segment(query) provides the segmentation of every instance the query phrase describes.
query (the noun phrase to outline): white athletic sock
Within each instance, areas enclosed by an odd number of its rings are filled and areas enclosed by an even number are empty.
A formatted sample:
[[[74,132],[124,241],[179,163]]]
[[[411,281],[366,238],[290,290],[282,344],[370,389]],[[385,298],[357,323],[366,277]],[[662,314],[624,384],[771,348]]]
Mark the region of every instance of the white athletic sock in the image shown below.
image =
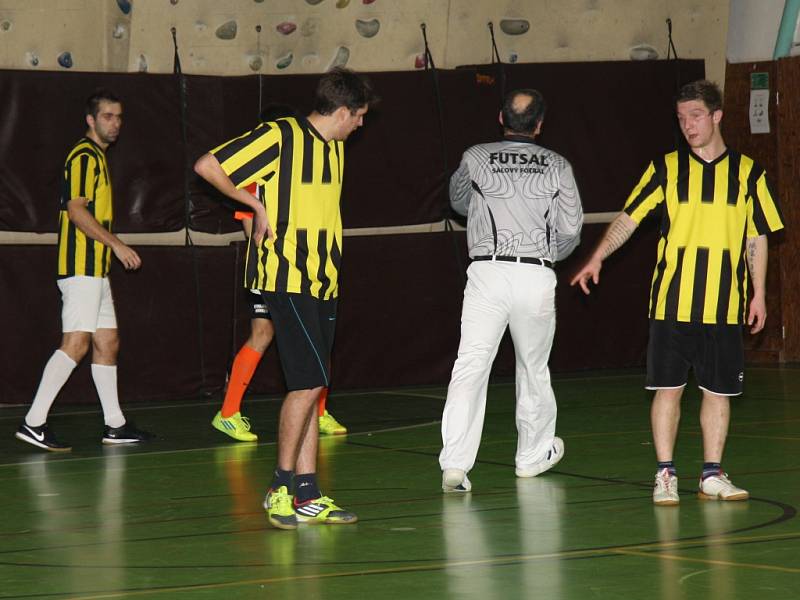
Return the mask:
[[[70,376],[77,364],[67,354],[60,350],[56,350],[46,364],[44,368],[42,377],[31,407],[25,417],[25,421],[29,426],[36,427],[40,426],[46,422],[49,411],[57,395]]]
[[[121,427],[125,422],[125,418],[121,410],[119,403],[117,385],[117,369],[116,365],[106,365],[92,364],[91,369],[92,375],[101,403],[104,415],[104,420],[106,425],[112,427]]]

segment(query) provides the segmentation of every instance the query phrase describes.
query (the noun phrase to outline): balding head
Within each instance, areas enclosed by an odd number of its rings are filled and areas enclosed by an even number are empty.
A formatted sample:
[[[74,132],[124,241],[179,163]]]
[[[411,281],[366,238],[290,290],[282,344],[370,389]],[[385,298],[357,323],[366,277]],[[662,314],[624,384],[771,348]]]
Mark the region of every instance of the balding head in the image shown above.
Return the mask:
[[[546,103],[541,93],[533,89],[519,89],[508,93],[505,98],[501,114],[504,128],[509,132],[522,135],[534,135],[537,131],[539,125],[543,119],[546,107]]]

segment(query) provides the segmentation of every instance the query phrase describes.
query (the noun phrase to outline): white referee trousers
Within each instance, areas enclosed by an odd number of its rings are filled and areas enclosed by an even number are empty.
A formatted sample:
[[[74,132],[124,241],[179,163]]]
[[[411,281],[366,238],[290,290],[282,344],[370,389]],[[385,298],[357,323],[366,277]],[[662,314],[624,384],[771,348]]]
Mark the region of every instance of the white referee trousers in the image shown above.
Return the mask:
[[[515,462],[516,468],[525,468],[544,459],[554,440],[557,410],[548,365],[555,329],[555,298],[556,276],[552,269],[532,264],[488,261],[479,261],[469,265],[462,312],[460,345],[450,381],[442,422],[443,447],[439,459],[442,470],[452,468],[470,471],[476,460],[484,422],[487,388],[492,365],[505,329],[509,326],[516,354],[516,420],[518,440]]]

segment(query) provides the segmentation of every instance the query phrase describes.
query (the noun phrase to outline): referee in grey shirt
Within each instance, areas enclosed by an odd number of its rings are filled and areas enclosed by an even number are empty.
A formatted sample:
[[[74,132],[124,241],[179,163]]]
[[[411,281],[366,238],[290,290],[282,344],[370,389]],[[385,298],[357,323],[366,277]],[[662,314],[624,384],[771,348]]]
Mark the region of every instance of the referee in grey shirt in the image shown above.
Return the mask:
[[[442,487],[445,492],[467,492],[472,488],[467,474],[475,464],[482,431],[490,370],[505,328],[509,326],[516,353],[516,420],[518,439],[515,461],[517,477],[533,477],[551,468],[564,456],[564,442],[555,436],[556,404],[547,366],[555,330],[555,262],[568,256],[578,244],[584,215],[570,163],[562,156],[534,143],[540,132],[546,107],[543,97],[537,90],[523,89],[508,93],[499,118],[505,132],[503,141],[469,147],[450,183],[450,201],[454,211],[467,216],[467,238],[471,260],[463,302],[460,345],[449,385],[442,423],[443,448],[439,460],[443,472]]]

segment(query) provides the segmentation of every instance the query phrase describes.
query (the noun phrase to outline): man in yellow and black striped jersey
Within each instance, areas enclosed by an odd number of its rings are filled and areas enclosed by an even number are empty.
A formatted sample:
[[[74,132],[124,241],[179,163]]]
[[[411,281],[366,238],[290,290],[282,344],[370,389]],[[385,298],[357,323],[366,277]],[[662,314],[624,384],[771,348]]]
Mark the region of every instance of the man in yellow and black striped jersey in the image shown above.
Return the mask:
[[[329,358],[334,336],[342,242],[342,226],[339,204],[344,166],[344,140],[363,123],[363,119],[375,97],[368,81],[357,73],[339,68],[322,75],[316,90],[314,109],[308,117],[287,117],[258,125],[255,129],[212,150],[197,161],[194,170],[226,196],[250,207],[255,215],[245,268],[244,287],[259,290],[271,314],[288,393],[281,408],[278,442],[278,464],[264,503],[270,524],[280,529],[295,529],[298,522],[331,523],[355,523],[356,515],[340,508],[319,491],[316,473],[318,435],[317,400],[323,388],[329,386]],[[245,189],[255,181],[261,189],[261,202]]]
[[[678,428],[682,393],[691,367],[703,395],[700,414],[704,451],[704,463],[698,494],[705,499],[746,500],[750,493],[732,484],[720,466],[730,418],[730,397],[742,393],[744,359],[742,333],[745,322],[753,335],[763,329],[766,317],[767,234],[784,228],[780,208],[767,181],[764,169],[750,158],[726,146],[720,132],[722,96],[718,86],[703,79],[683,86],[675,100],[679,125],[688,145],[651,162],[627,201],[621,214],[612,222],[589,261],[573,279],[587,295],[589,278],[597,285],[603,260],[625,243],[643,219],[654,211],[660,217],[660,234],[649,308],[650,328],[647,368],[647,389],[656,390],[650,413],[658,465],[653,495],[655,505],[675,505],[679,503],[677,472],[672,458]],[[753,297],[747,302],[748,282],[752,285]]]
[[[75,144],[68,154],[64,167],[58,231],[57,283],[62,294],[62,342],[47,363],[31,407],[15,435],[18,439],[49,451],[69,451],[70,447],[58,440],[47,423],[47,416],[54,400],[74,369],[87,353],[91,344],[93,349],[91,372],[101,402],[105,424],[102,440],[103,444],[123,444],[140,442],[151,436],[126,420],[119,405],[116,362],[119,343],[115,310],[108,277],[112,252],[128,270],[139,269],[142,261],[136,252],[111,233],[113,216],[111,179],[106,159],[106,150],[118,137],[122,122],[122,104],[114,94],[107,90],[98,90],[86,100],[85,118],[88,128],[84,137]]]

